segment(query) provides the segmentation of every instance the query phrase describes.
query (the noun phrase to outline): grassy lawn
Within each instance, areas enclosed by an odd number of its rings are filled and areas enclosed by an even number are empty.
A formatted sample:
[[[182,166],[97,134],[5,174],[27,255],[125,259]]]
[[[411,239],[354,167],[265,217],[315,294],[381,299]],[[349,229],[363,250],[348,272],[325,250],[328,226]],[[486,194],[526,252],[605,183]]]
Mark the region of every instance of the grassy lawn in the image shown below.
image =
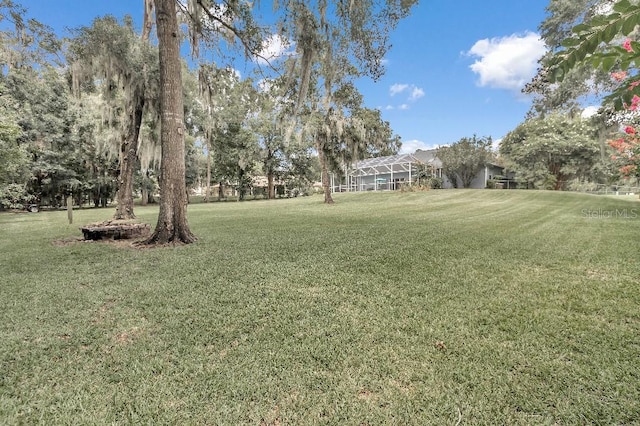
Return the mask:
[[[335,206],[324,206],[320,197],[241,203],[194,204],[189,209],[190,226],[200,241],[190,246],[140,250],[102,243],[52,244],[56,240],[79,235],[79,225],[110,218],[112,209],[75,211],[75,225],[66,224],[66,212],[0,215],[0,424],[292,424],[402,425],[451,424],[640,424],[640,201],[569,193],[506,191],[441,190],[424,193],[337,194]],[[137,215],[155,225],[157,207],[136,208]]]

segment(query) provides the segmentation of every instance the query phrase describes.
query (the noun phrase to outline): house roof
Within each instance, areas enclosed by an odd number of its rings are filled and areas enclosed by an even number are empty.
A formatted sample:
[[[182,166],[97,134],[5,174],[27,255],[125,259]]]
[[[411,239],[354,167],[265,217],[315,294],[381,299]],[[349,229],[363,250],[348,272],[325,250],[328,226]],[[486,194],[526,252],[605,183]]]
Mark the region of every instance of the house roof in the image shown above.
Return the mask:
[[[401,154],[391,156],[371,158],[357,162],[353,168],[353,175],[359,176],[381,174],[385,174],[395,172],[409,171],[412,163],[416,163],[421,162],[412,154]]]
[[[441,160],[437,156],[437,149],[423,150],[419,149],[413,154],[417,159],[424,164],[431,165],[437,168],[441,168],[442,164]]]
[[[370,158],[357,162],[351,169],[351,176],[366,176],[404,172],[409,172],[413,164],[420,163],[430,165],[436,168],[442,168],[442,161],[437,157],[437,149],[424,150],[418,149],[414,154],[401,154],[390,156]],[[486,165],[498,168],[504,168],[504,167],[489,161]]]

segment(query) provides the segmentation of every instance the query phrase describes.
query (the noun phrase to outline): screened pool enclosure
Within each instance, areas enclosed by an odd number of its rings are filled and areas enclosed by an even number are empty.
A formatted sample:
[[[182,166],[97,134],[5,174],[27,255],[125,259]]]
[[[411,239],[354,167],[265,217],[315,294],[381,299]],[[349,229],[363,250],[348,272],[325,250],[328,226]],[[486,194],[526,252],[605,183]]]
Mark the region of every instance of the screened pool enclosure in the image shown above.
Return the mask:
[[[417,177],[417,164],[430,164],[436,176],[442,177],[441,163],[435,156],[435,151],[423,151],[419,150],[413,154],[402,154],[391,156],[371,158],[360,161],[351,167],[345,170],[342,177],[331,174],[331,187],[333,192],[347,192],[393,190],[401,189],[403,185],[411,185]]]

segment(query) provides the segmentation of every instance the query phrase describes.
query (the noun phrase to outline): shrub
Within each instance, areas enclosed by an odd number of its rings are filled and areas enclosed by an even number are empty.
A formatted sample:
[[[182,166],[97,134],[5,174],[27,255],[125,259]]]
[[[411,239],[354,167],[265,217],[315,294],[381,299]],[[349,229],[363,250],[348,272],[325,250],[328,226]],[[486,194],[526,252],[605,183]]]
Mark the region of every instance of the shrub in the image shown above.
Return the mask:
[[[24,209],[29,204],[35,203],[37,200],[33,194],[28,193],[25,185],[12,183],[0,188],[0,204],[3,208],[12,209]]]

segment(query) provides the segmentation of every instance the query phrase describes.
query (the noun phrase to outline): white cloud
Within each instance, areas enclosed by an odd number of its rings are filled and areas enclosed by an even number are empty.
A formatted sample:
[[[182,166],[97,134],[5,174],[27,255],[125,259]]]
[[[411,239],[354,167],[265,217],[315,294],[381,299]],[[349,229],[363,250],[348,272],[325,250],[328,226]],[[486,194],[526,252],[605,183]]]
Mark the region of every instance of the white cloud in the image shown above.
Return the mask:
[[[438,145],[430,145],[422,141],[413,139],[415,140],[402,141],[402,145],[400,150],[400,154],[410,154],[415,153],[415,151],[419,149],[424,150],[434,149],[438,147]]]
[[[256,85],[261,92],[266,93],[270,92],[273,87],[273,81],[267,78],[259,80],[256,84]]]
[[[424,90],[412,84],[404,84],[396,83],[391,86],[389,90],[390,96],[394,96],[405,92],[409,93],[408,100],[414,101],[424,96],[425,94]]]
[[[424,90],[420,88],[414,86],[410,95],[409,100],[414,101],[424,96],[425,94]]]
[[[598,113],[599,107],[597,106],[588,106],[582,111],[581,116],[583,118],[588,118],[593,116]]]
[[[405,91],[409,88],[409,84],[393,84],[390,88],[390,96],[394,96]]]
[[[522,35],[514,34],[506,37],[478,40],[467,53],[467,55],[480,58],[470,66],[471,70],[479,76],[478,85],[483,86],[520,91],[523,87],[535,75],[538,65],[537,61],[544,55],[547,49],[539,35],[530,31]]]
[[[397,109],[404,110],[408,110],[410,106],[409,103],[413,102],[425,96],[424,90],[412,84],[403,84],[397,83],[390,86],[389,91],[391,97],[395,96],[402,93],[406,93],[407,97],[406,99],[408,103],[404,103],[396,107],[389,105],[385,108],[388,110]]]
[[[604,2],[606,3],[602,3],[595,6],[593,11],[595,14],[604,15],[609,15],[613,10],[613,6],[614,2]]]
[[[277,34],[273,34],[264,40],[262,50],[258,53],[261,55],[255,59],[260,63],[265,64],[269,61],[273,61],[285,56],[289,56],[295,53],[291,50],[291,43]]]
[[[205,14],[202,19],[202,24],[206,26],[209,30],[214,29],[217,31],[224,33],[229,33],[229,30],[220,22],[223,22],[227,25],[232,26],[233,20],[231,16],[227,14],[228,8],[226,4],[222,3],[219,4],[215,3],[208,9],[208,13],[216,19],[212,19]],[[189,7],[186,0],[179,0],[181,11],[189,12]]]

